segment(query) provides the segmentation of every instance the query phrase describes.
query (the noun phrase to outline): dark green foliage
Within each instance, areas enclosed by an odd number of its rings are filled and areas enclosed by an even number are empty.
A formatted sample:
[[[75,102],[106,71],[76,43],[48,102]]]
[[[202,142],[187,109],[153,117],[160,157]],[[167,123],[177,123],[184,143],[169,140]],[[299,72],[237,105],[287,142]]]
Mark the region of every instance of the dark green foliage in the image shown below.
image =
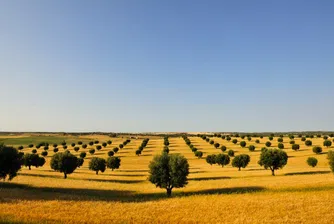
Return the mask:
[[[22,153],[19,153],[18,150],[12,147],[4,145],[5,144],[0,144],[0,179],[6,180],[6,179],[8,175],[8,180],[12,180],[13,178],[17,176],[17,173],[21,168]]]
[[[245,147],[247,143],[245,141],[241,141],[240,144],[240,146],[244,148]]]
[[[29,144],[28,146],[29,148],[33,148],[35,146],[33,144]]]
[[[56,153],[59,151],[58,148],[54,148],[53,150],[55,154]]]
[[[177,154],[169,154],[163,153],[163,154],[155,156],[149,165],[150,172],[148,180],[152,183],[157,187],[164,188],[167,190],[167,195],[171,197],[172,189],[175,188],[180,188],[186,186],[188,182],[187,177],[189,173],[189,165],[187,159],[181,155]]]
[[[310,140],[306,140],[305,143],[306,146],[312,146],[312,141]]]
[[[138,151],[137,149],[135,153],[137,156],[141,155],[142,150],[138,149]]]
[[[284,144],[282,143],[278,143],[278,148],[280,149],[284,149]]]
[[[36,154],[37,152],[36,148],[35,150],[34,148],[32,151],[33,154]]]
[[[240,172],[241,168],[245,168],[248,164],[250,161],[250,156],[246,154],[241,154],[236,156],[235,156],[232,161],[232,165],[233,167],[237,167],[239,170]]]
[[[328,139],[328,136],[323,136],[323,139],[326,140]]]
[[[235,154],[233,150],[229,150],[228,152],[228,156],[233,157],[234,157],[234,153]]]
[[[82,147],[84,149],[88,148],[87,147],[87,144],[83,144]]]
[[[107,142],[108,145],[111,145],[112,143],[111,139],[110,141],[109,139]]]
[[[270,147],[271,146],[271,142],[269,141],[268,141],[265,143],[266,147]]]
[[[268,138],[271,142],[273,139],[273,137],[271,136]]]
[[[221,147],[221,151],[224,152],[227,150],[227,147],[223,145]]]
[[[23,150],[24,147],[23,146],[19,146],[18,149],[19,150]]]
[[[216,155],[212,154],[213,155],[208,155],[206,158],[206,162],[210,164],[210,165],[215,164],[216,164]]]
[[[119,144],[119,148],[121,149],[125,146],[123,144]]]
[[[251,137],[247,137],[247,140],[250,141],[253,139]]]
[[[95,149],[90,149],[89,152],[92,156],[95,152]]]
[[[212,140],[210,140],[209,144],[210,143],[212,146],[215,142]]]
[[[113,156],[114,155],[114,151],[109,151],[108,154],[108,156]]]
[[[280,143],[284,142],[283,141],[283,138],[279,138],[276,140]]]
[[[86,152],[81,152],[80,154],[80,158],[84,159],[86,156]]]
[[[41,151],[41,155],[45,157],[49,154],[48,153],[47,151],[43,151],[42,153]]]
[[[272,171],[272,175],[275,176],[274,170],[281,169],[287,164],[288,158],[288,157],[287,153],[282,150],[278,149],[266,149],[261,152],[260,159],[258,163],[260,166],[264,166],[265,169],[269,169],[268,168]]]
[[[91,140],[88,144],[91,146],[95,145],[94,144],[93,140],[92,142]]]
[[[220,145],[219,143],[216,143],[215,142],[214,147],[218,149]]]
[[[64,140],[61,144],[63,146],[65,146],[67,144]]]
[[[298,144],[293,144],[292,147],[292,149],[296,151],[300,149],[300,145]]]
[[[106,163],[105,159],[97,157],[94,157],[90,160],[89,165],[89,169],[96,172],[96,176],[97,175],[99,171],[104,172],[106,168]]]
[[[306,139],[307,138],[303,137],[302,136],[301,141],[306,141]]]
[[[255,140],[255,143],[258,144],[260,143],[260,140],[256,139],[258,140]]]
[[[292,140],[289,142],[291,145],[295,144],[295,142],[296,141]]]
[[[44,146],[44,150],[46,151],[50,148],[48,146]]]
[[[82,141],[78,141],[78,145],[82,145],[84,143]]]
[[[99,144],[99,142],[100,141],[96,140],[95,139],[94,144]]]
[[[289,137],[292,141],[294,139],[294,135],[290,135]]]
[[[231,139],[230,135],[229,137],[228,135],[226,138],[227,141],[230,141]]]
[[[96,148],[97,150],[101,150],[102,148],[102,146],[101,145],[97,145]]]
[[[237,139],[233,139],[232,142],[233,144],[237,144],[238,140]]]
[[[328,159],[331,171],[334,173],[334,152],[331,150],[329,150],[327,155],[327,159]]]
[[[58,145],[57,144],[53,144],[53,146],[55,149]]]
[[[77,152],[81,149],[78,147],[74,147],[74,151]]]
[[[77,158],[77,166],[78,168],[82,166],[84,162],[84,159],[80,157],[81,158]]]
[[[223,167],[226,165],[228,165],[230,162],[230,157],[228,155],[224,154],[219,154],[215,156],[216,161],[216,165],[217,164]]]
[[[114,147],[113,149],[114,153],[116,153],[120,150],[119,149],[118,147]]]
[[[105,143],[104,141],[102,144],[103,147],[106,147],[107,145],[106,141]]]
[[[252,152],[255,151],[255,146],[253,145],[250,145],[248,148],[250,149],[248,150]]]
[[[66,151],[67,152],[62,152],[54,154],[51,160],[50,165],[52,169],[59,172],[64,173],[64,177],[65,179],[67,178],[67,174],[70,174],[74,172],[74,171],[77,167],[77,157]]]
[[[46,160],[42,157],[40,157],[36,154],[32,154],[26,153],[28,154],[24,154],[22,162],[23,165],[29,168],[29,170],[31,170],[31,166],[35,166],[36,168],[44,165],[45,161]],[[45,151],[44,151],[44,152],[48,153]]]
[[[112,169],[112,172],[114,169],[118,169],[120,167],[121,163],[121,159],[118,157],[109,157],[107,160],[107,167],[111,169]]]
[[[199,158],[202,158],[203,154],[203,152],[201,151],[195,151],[195,156]]]
[[[194,147],[190,149],[193,150],[191,151],[195,153],[195,152],[199,150],[195,147]]]
[[[308,157],[307,162],[308,165],[312,167],[318,166],[317,165],[318,161],[315,157]]]
[[[327,148],[331,146],[332,144],[333,143],[329,140],[325,140],[323,143],[323,146],[327,147]]]
[[[163,150],[163,152],[168,154],[169,152],[169,147],[167,146],[165,146]]]
[[[71,145],[72,147],[76,147],[74,146],[77,144],[73,143]]]
[[[63,145],[63,149],[67,149],[67,145]]]
[[[322,153],[322,148],[319,146],[314,146],[312,150],[314,153],[318,154]]]

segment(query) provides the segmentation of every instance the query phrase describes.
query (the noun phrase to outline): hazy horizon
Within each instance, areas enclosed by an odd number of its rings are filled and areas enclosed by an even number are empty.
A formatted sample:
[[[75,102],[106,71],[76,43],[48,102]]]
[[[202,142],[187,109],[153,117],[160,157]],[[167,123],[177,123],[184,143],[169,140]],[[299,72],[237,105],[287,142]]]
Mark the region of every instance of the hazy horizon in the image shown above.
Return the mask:
[[[13,1],[0,1],[0,74],[1,82],[0,95],[0,131],[41,132],[203,132],[250,132],[333,131],[334,117],[333,85],[334,81],[334,13],[334,2],[328,0],[320,1],[233,1],[229,2],[213,1],[171,1],[165,2],[148,0],[108,1]]]

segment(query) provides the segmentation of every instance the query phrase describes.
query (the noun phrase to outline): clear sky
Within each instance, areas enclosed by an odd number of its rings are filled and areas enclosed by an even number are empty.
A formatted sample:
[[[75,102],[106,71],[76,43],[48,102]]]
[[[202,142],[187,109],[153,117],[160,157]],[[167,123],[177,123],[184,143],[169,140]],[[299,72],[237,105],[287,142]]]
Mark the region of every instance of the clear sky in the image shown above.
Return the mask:
[[[0,131],[100,131],[123,132],[170,131],[286,131],[326,130],[333,131],[334,127],[334,0],[314,1],[296,0],[264,1],[203,1],[158,0],[72,1],[63,0],[47,1],[1,0],[0,8]]]

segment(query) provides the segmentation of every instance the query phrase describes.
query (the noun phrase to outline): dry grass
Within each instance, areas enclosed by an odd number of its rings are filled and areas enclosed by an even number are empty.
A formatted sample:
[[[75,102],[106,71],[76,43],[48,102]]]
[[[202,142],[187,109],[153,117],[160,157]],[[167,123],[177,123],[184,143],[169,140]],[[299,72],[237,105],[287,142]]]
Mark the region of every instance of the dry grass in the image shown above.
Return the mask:
[[[148,164],[154,154],[160,153],[163,147],[163,138],[154,138],[149,141],[148,145],[144,150],[142,156],[136,156],[135,151],[141,143],[142,139],[134,140],[118,153],[122,160],[121,169],[114,171],[108,170],[98,176],[87,168],[90,155],[85,160],[84,166],[78,169],[64,181],[62,175],[51,170],[48,163],[53,153],[51,147],[47,163],[44,167],[30,170],[23,168],[18,176],[10,183],[1,183],[0,188],[0,221],[36,223],[186,223],[332,223],[334,216],[331,210],[334,205],[332,197],[334,190],[334,178],[329,169],[326,159],[326,153],[329,149],[324,149],[325,154],[315,155],[312,151],[312,147],[307,147],[298,139],[294,140],[301,145],[301,150],[297,152],[291,150],[288,137],[284,139],[285,149],[290,157],[287,165],[284,169],[277,172],[277,176],[272,177],[270,171],[262,169],[257,163],[260,151],[267,139],[261,139],[261,144],[255,144],[255,138],[251,142],[257,147],[255,152],[251,152],[247,149],[221,139],[213,138],[218,142],[239,153],[246,153],[251,155],[251,164],[240,172],[230,165],[223,168],[209,165],[202,159],[197,159],[181,138],[170,138],[170,153],[181,153],[188,158],[190,165],[189,183],[186,188],[174,190],[172,198],[166,198],[164,189],[158,189],[147,181]],[[204,156],[220,151],[198,137],[190,137],[193,144],[204,152]],[[95,156],[106,157],[109,150],[123,142],[126,138],[114,138],[112,145],[97,152]],[[318,158],[319,162],[316,168],[307,167],[306,160],[310,155]],[[322,145],[323,139],[313,139],[313,145]],[[105,142],[108,138],[100,136],[88,136]],[[278,142],[274,140],[274,148]]]

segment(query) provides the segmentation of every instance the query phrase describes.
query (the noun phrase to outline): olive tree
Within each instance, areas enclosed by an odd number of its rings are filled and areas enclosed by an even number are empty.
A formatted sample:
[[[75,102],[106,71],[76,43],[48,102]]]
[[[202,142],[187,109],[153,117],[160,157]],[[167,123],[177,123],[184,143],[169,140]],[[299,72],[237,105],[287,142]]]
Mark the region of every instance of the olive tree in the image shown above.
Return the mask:
[[[227,147],[223,145],[224,146],[220,146],[222,147],[220,148],[222,152],[225,152],[227,149]]]
[[[68,174],[70,174],[74,172],[77,167],[78,162],[78,158],[72,154],[67,151],[65,152],[61,152],[54,154],[51,160],[50,165],[52,169],[59,172],[64,173],[64,178],[66,179]]]
[[[89,169],[96,172],[96,175],[98,175],[98,172],[101,171],[103,173],[105,171],[106,167],[106,163],[105,159],[97,157],[94,157],[90,160],[89,165]]]
[[[218,149],[220,145],[219,143],[215,143],[214,146],[217,150]]]
[[[86,152],[81,152],[79,156],[80,158],[84,159],[86,156]]]
[[[210,165],[215,164],[216,164],[216,155],[212,154],[213,155],[208,155],[206,158],[206,162],[210,164]]]
[[[245,141],[241,141],[240,144],[240,146],[244,148],[246,146],[246,142]]]
[[[113,157],[109,157],[107,160],[107,167],[111,169],[113,171],[114,169],[118,169],[120,167],[121,163],[121,159],[118,157],[111,156]]]
[[[312,146],[312,141],[310,140],[306,140],[305,143],[306,146]]]
[[[300,145],[298,144],[293,144],[292,147],[292,149],[296,151],[300,149]]]
[[[109,151],[108,154],[109,157],[114,155],[114,151]]]
[[[318,161],[315,157],[308,157],[307,162],[308,165],[312,167],[318,166],[317,165]]]
[[[228,152],[228,156],[233,157],[234,157],[234,153],[235,154],[233,150],[229,150]]]
[[[241,168],[245,168],[247,166],[250,161],[250,156],[246,154],[242,154],[235,156],[232,161],[232,165],[233,167],[237,167],[240,172]]]
[[[333,143],[329,140],[325,140],[323,143],[323,146],[327,147],[327,148],[331,146],[332,144]]]
[[[255,151],[255,146],[254,145],[250,145],[248,148],[250,152],[251,150],[251,152]]]
[[[95,152],[95,149],[90,149],[89,152],[92,156]]]
[[[258,163],[260,166],[264,166],[265,169],[269,169],[268,168],[272,171],[272,175],[275,176],[274,170],[281,169],[287,164],[288,158],[288,156],[286,152],[282,150],[278,149],[266,149],[261,152],[260,159],[258,162]]]
[[[216,154],[215,160],[216,158],[216,163],[221,166],[224,167],[224,166],[229,164],[230,162],[230,157],[228,155],[224,154],[218,154],[217,156]]]
[[[278,148],[280,149],[284,149],[284,144],[282,143],[278,143]]]
[[[265,143],[266,147],[270,147],[271,146],[271,142],[269,141],[268,141]]]
[[[8,180],[12,180],[13,178],[17,176],[17,172],[21,169],[21,165],[22,153],[19,153],[18,150],[13,147],[7,146],[3,144],[0,143],[0,179],[6,180],[6,179],[8,175]]]
[[[233,144],[237,144],[238,140],[237,139],[233,139],[232,142]]]
[[[169,154],[163,153],[160,155],[156,155],[150,163],[149,166],[150,171],[149,172],[149,178],[148,178],[151,183],[155,184],[156,187],[165,188],[168,196],[171,196],[172,190],[174,188],[181,188],[186,186],[188,182],[187,177],[189,173],[189,165],[187,159],[183,156],[179,154]]]
[[[203,154],[203,152],[201,151],[196,151],[195,154],[196,157],[201,158],[202,158]]]
[[[44,151],[40,154],[45,157],[48,155],[48,152],[46,151]]]
[[[260,143],[260,140],[256,139],[258,140],[255,140],[255,143],[258,144]]]
[[[314,146],[312,150],[315,154],[321,154],[322,152],[322,148],[319,146]]]
[[[113,149],[114,153],[116,153],[120,150],[119,149],[118,147],[114,147]]]
[[[107,145],[106,141],[105,143],[104,141],[102,144],[103,147],[106,147]]]
[[[24,154],[22,161],[22,164],[27,167],[28,167],[30,171],[31,170],[31,166],[35,166],[36,168],[44,165],[45,163],[45,159],[43,157],[39,157],[38,154],[32,154],[26,153],[28,154]]]

